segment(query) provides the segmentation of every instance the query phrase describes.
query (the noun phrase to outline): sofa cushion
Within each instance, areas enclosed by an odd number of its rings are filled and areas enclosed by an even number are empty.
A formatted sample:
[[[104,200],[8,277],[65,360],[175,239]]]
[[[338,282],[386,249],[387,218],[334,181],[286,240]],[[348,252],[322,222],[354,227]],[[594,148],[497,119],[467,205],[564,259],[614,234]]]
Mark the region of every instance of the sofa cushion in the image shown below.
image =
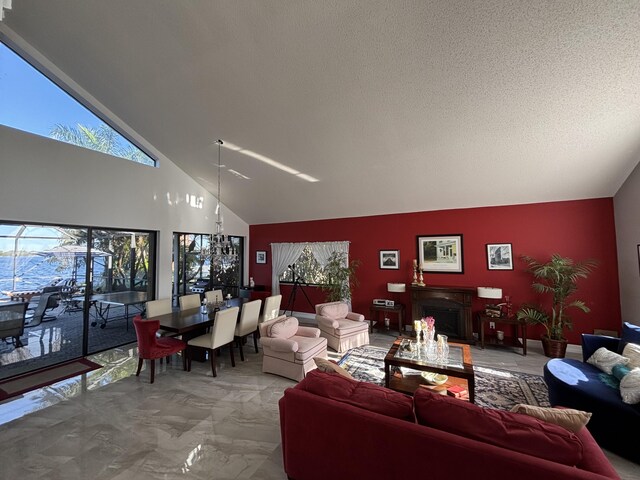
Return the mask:
[[[621,337],[618,348],[618,353],[622,353],[626,344],[631,343],[640,344],[640,326],[632,324],[628,322],[624,322],[623,325]]]
[[[630,360],[615,352],[609,350],[603,347],[599,347],[587,360],[587,363],[591,364],[608,374],[612,375],[612,368],[616,365],[626,365]]]
[[[640,367],[640,344],[634,343],[627,343],[624,347],[622,352],[622,356],[629,359],[627,366],[632,369],[635,368]]]
[[[479,407],[469,402],[432,392],[424,388],[419,388],[414,395],[415,414],[420,424],[500,447],[571,466],[578,464],[583,456],[583,444],[575,434],[562,427],[525,415]]]
[[[620,380],[620,394],[624,403],[631,404],[635,404],[640,403],[640,367],[632,370]]]
[[[580,430],[587,424],[591,417],[592,413],[574,409],[564,408],[551,408],[535,406],[524,404],[517,404],[511,410],[511,412],[525,414],[539,419],[544,421],[558,425],[574,433]]]
[[[413,405],[411,397],[371,383],[354,380],[343,376],[321,372],[316,369],[308,373],[305,378],[296,387],[317,395],[383,415],[414,422]]]
[[[333,319],[341,318],[345,318],[349,311],[348,304],[340,302],[341,303],[334,303],[325,305],[320,308],[319,315]]]
[[[268,337],[277,338],[289,338],[296,334],[298,327],[298,322],[297,318],[293,317],[286,317],[278,320],[274,322],[269,326],[269,330],[267,334]]]
[[[353,379],[350,373],[346,370],[333,361],[320,357],[315,357],[313,360],[316,365],[318,370],[325,373],[334,373],[339,374],[348,378]]]

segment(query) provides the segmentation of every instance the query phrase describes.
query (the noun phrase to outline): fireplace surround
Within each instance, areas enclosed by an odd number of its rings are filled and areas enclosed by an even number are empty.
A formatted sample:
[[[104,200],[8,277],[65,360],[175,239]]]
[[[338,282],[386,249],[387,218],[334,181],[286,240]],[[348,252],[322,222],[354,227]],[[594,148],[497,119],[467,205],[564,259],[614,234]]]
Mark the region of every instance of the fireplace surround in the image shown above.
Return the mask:
[[[476,291],[476,287],[444,286],[421,286],[411,285],[412,319],[419,319],[426,316],[431,316],[435,318],[436,333],[447,335],[451,341],[474,344],[472,320],[472,301],[473,295]]]

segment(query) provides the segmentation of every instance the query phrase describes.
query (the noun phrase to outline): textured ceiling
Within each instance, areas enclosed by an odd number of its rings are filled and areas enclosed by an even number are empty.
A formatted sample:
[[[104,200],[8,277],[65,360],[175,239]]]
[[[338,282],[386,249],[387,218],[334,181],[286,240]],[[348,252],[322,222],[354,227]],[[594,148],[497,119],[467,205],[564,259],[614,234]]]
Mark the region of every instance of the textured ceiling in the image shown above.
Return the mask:
[[[224,172],[222,201],[249,224],[612,196],[640,159],[640,1],[575,1],[336,1],[90,0],[15,0],[3,22],[177,165],[215,194],[217,137],[257,154],[252,156],[224,149],[222,163],[251,179]],[[261,155],[320,180],[314,184],[255,159]]]

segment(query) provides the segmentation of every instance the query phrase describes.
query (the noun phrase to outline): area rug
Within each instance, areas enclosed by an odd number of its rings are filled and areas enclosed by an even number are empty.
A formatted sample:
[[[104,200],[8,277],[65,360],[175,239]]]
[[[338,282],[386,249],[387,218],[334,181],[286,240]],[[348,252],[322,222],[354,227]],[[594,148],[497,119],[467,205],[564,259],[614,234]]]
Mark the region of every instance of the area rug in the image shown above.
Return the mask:
[[[0,401],[23,394],[30,391],[47,386],[52,384],[102,367],[101,365],[86,359],[79,359],[73,361],[51,367],[41,370],[10,378],[6,380],[0,381]]]
[[[480,406],[504,410],[509,410],[515,405],[521,403],[538,406],[549,406],[548,391],[542,376],[521,373],[491,368],[475,366],[475,403]],[[362,381],[367,381],[379,385],[384,385],[384,359],[389,349],[367,345],[350,350],[337,362],[355,378]]]

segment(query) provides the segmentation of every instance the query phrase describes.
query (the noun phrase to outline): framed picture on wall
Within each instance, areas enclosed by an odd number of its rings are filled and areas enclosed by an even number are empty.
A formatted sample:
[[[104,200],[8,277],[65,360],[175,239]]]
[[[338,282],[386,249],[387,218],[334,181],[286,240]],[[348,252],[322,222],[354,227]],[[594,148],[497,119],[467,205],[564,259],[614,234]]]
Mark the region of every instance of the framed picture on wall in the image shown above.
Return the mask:
[[[502,243],[498,244],[486,244],[487,252],[487,264],[488,270],[513,270],[513,261],[512,244],[508,243]]]
[[[267,252],[265,251],[256,251],[256,263],[259,264],[266,264],[267,262]]]
[[[399,250],[380,250],[379,257],[379,269],[399,269]]]
[[[425,235],[417,236],[418,262],[418,266],[424,273],[463,273],[463,238],[462,234],[450,234],[448,235]]]

